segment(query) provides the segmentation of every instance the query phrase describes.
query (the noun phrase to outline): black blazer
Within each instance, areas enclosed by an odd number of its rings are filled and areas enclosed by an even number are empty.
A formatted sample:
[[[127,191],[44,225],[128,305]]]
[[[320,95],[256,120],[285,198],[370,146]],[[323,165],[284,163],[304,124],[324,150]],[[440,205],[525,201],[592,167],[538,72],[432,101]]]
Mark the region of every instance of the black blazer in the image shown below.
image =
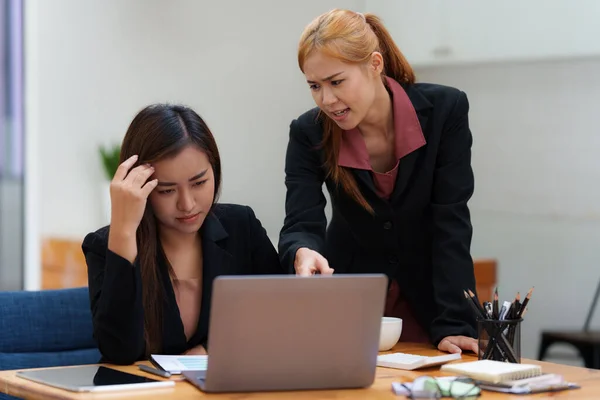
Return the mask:
[[[285,274],[280,264],[277,253],[260,222],[251,208],[237,205],[216,204],[207,216],[200,230],[203,248],[203,274],[201,311],[196,332],[187,342],[175,296],[164,258],[159,256],[159,266],[165,295],[163,321],[163,348],[161,354],[180,354],[201,343],[206,349],[208,338],[208,328],[213,280],[220,275]],[[82,245],[88,268],[89,291],[93,321],[94,337],[105,362],[120,364],[130,364],[145,357],[145,349],[140,268],[137,259],[133,264],[108,249],[108,226],[86,236]]]
[[[431,341],[436,345],[447,335],[462,335],[476,337],[475,319],[463,294],[463,289],[476,289],[470,248],[472,229],[467,203],[474,191],[474,178],[471,166],[472,137],[468,121],[469,104],[466,95],[457,89],[439,85],[420,83],[403,86],[416,111],[427,144],[401,159],[395,189],[389,201],[377,196],[370,171],[351,169],[361,192],[374,210],[374,215],[370,214],[326,177],[324,153],[320,147],[323,135],[317,107],[305,113],[291,123],[285,166],[287,194],[285,203],[286,217],[280,234],[279,251],[283,266],[291,273],[297,248],[307,247],[323,254],[337,273],[383,273],[398,281],[402,292],[409,301],[422,325],[429,330]],[[332,217],[328,227],[324,211],[326,201],[322,189],[323,181],[329,190],[332,206]]]

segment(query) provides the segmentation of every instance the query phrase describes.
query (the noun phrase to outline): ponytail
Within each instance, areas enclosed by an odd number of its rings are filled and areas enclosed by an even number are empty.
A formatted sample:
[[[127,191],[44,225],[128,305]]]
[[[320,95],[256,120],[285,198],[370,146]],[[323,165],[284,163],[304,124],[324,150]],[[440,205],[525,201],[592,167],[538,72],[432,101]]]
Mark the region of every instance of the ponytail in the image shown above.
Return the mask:
[[[382,22],[380,18],[372,14],[367,13],[365,16],[365,21],[371,28],[378,40],[379,46],[379,50],[383,57],[384,61],[384,75],[388,76],[400,83],[411,84],[415,83],[415,75],[413,69],[395,43],[389,32]]]

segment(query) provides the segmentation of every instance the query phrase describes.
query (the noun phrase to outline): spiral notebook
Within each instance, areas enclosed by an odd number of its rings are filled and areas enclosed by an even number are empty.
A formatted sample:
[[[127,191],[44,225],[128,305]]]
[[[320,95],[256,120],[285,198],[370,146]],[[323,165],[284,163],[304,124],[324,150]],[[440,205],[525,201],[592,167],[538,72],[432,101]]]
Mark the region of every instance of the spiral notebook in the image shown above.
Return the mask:
[[[484,381],[494,383],[498,383],[534,377],[538,376],[542,374],[541,366],[530,364],[520,364],[489,360],[480,360],[470,362],[446,364],[441,367],[441,371],[470,377],[476,380]]]

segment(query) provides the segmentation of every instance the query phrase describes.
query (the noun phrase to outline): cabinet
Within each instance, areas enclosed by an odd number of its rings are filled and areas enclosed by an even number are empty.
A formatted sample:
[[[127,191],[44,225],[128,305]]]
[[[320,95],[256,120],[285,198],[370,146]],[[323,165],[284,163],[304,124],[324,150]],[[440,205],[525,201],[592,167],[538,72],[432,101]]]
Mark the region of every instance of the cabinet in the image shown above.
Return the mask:
[[[88,285],[87,266],[81,247],[82,240],[73,240],[60,238],[48,237],[42,239],[42,245],[41,256],[42,260],[41,285],[42,290],[80,287]]]
[[[396,42],[411,64],[416,67],[455,64],[507,61],[532,61],[536,60],[600,56],[600,1],[594,0],[569,1],[565,0],[505,0],[501,2],[478,0],[366,0],[366,11],[380,16]]]

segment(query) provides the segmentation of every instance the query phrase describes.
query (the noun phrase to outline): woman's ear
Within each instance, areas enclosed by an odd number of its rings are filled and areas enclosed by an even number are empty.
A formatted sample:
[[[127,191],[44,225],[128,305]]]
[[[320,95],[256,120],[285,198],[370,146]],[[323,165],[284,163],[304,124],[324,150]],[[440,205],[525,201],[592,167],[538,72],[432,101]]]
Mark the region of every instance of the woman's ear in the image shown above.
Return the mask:
[[[371,72],[376,76],[378,77],[383,73],[384,67],[384,61],[382,56],[381,53],[376,51],[371,54],[370,67]]]

